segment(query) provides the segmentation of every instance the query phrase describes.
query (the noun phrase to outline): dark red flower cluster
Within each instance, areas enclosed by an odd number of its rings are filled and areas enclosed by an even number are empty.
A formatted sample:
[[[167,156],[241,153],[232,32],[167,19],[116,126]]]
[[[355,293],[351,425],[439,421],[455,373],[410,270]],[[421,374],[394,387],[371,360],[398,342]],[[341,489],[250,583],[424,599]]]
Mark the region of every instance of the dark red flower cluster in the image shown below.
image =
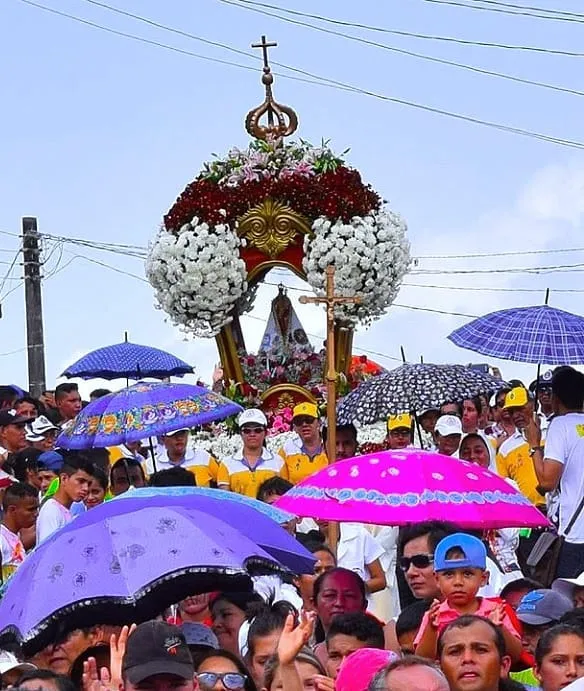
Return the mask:
[[[312,221],[323,215],[334,221],[340,219],[347,224],[355,216],[364,216],[381,206],[381,198],[370,186],[363,183],[357,170],[340,166],[334,171],[310,177],[298,175],[279,180],[270,178],[242,183],[236,187],[229,187],[204,179],[197,179],[188,185],[164,218],[165,227],[171,231],[177,231],[196,216],[199,220],[213,225],[226,222],[231,223],[267,198],[277,199]]]

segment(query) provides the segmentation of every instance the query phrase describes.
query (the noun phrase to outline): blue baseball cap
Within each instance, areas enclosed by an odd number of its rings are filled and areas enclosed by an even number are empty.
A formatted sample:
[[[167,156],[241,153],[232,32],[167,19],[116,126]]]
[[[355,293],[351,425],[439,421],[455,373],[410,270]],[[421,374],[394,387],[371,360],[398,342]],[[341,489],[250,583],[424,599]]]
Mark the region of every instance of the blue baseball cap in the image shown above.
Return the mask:
[[[63,456],[59,453],[55,451],[48,451],[43,453],[38,457],[37,461],[38,465],[48,470],[50,470],[56,473],[60,470],[64,464],[64,460]]]
[[[475,568],[485,570],[487,554],[486,549],[482,541],[475,537],[465,533],[455,533],[441,540],[436,547],[434,555],[434,571],[441,571],[458,568]],[[449,551],[456,548],[464,554],[464,558],[447,559],[446,556]]]
[[[537,589],[526,594],[520,602],[516,610],[517,617],[521,622],[529,625],[536,626],[558,622],[566,613],[573,609],[572,601],[562,594],[550,589]]]

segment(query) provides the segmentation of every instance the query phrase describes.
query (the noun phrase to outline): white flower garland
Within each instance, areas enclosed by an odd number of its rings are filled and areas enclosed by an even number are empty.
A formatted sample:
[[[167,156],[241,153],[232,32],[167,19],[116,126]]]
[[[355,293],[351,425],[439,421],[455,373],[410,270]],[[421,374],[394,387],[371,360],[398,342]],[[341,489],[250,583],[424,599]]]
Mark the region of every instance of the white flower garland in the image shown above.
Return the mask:
[[[354,217],[349,225],[339,220],[335,222],[323,217],[316,220],[312,227],[314,236],[305,238],[303,267],[306,273],[308,282],[318,295],[324,295],[326,282],[325,268],[332,264],[336,267],[335,286],[338,294],[349,297],[360,296],[363,301],[357,305],[350,304],[337,307],[336,318],[353,323],[358,322],[367,325],[384,314],[397,295],[401,282],[411,263],[410,246],[406,236],[407,227],[402,217],[385,208],[364,217]]]
[[[178,233],[172,233],[162,228],[150,247],[146,265],[146,276],[154,288],[157,306],[168,314],[173,322],[192,335],[200,337],[212,337],[231,320],[229,314],[233,307],[242,297],[247,289],[245,264],[238,253],[241,243],[235,232],[226,224],[211,226],[195,217],[190,223],[183,225]]]

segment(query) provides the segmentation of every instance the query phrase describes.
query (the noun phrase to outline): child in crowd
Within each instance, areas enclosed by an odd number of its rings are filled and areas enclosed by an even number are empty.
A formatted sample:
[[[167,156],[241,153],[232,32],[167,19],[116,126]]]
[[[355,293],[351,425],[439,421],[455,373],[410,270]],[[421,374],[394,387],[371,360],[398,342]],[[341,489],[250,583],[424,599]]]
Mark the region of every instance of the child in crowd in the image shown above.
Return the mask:
[[[521,644],[519,626],[515,624],[514,616],[510,607],[499,598],[484,598],[476,596],[479,590],[487,582],[486,560],[486,548],[479,539],[465,533],[456,533],[441,540],[434,553],[434,567],[436,579],[443,601],[434,600],[428,612],[424,616],[420,630],[415,640],[416,654],[432,659],[436,657],[438,635],[448,624],[461,616],[471,614],[486,618],[501,628],[508,652],[514,661],[519,659],[521,654]]]
[[[414,642],[422,623],[425,614],[428,610],[431,604],[431,600],[419,600],[404,608],[397,619],[395,627],[396,635],[402,655],[413,655],[415,651],[415,646]]]
[[[382,625],[373,617],[364,613],[351,613],[349,614],[340,614],[334,617],[326,637],[326,644],[328,659],[326,666],[329,676],[335,680],[342,663],[348,655],[362,648],[384,649],[384,633]]]
[[[25,548],[19,535],[20,531],[33,527],[37,518],[39,505],[37,488],[25,483],[14,483],[5,490],[2,500],[3,513],[0,528],[1,567],[2,583],[6,581],[22,563],[25,558]]]

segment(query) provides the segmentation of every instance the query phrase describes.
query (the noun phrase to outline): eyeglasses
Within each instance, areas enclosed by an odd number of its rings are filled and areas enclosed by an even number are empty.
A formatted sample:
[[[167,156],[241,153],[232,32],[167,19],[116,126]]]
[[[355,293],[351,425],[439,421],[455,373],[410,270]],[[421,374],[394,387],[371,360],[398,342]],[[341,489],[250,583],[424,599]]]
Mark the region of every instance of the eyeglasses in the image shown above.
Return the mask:
[[[294,426],[311,425],[315,420],[315,418],[306,416],[300,416],[296,418],[294,418],[293,423]]]
[[[253,427],[242,427],[241,429],[241,433],[246,435],[249,434],[255,433],[259,434],[263,432],[264,428],[260,426],[255,426]]]
[[[411,565],[419,569],[428,568],[434,561],[433,555],[425,554],[417,554],[410,557],[401,557],[399,561],[399,565],[402,571],[407,572]]]
[[[213,689],[219,679],[228,691],[238,691],[244,688],[245,683],[247,679],[246,675],[239,673],[216,673],[206,672],[195,674],[195,676],[202,689]]]

